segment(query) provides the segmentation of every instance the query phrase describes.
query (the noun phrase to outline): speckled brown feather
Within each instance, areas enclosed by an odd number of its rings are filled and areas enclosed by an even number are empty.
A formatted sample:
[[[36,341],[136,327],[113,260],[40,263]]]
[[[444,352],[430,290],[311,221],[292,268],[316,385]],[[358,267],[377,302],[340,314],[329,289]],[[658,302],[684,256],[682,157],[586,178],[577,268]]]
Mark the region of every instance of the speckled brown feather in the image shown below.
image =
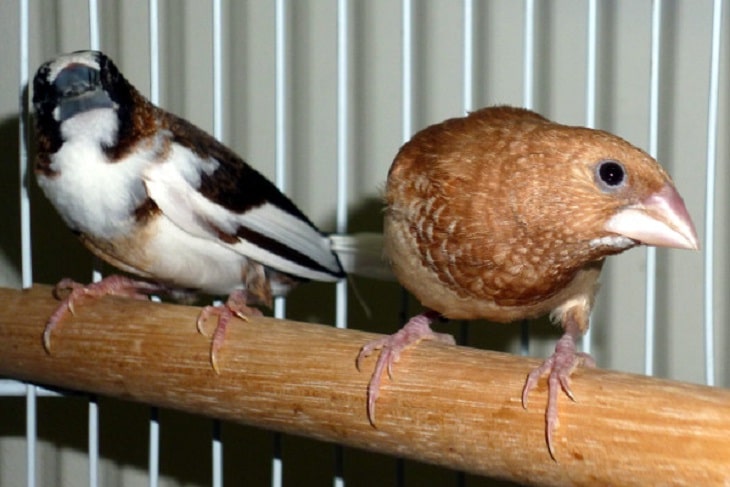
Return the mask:
[[[605,132],[556,124],[530,111],[506,107],[482,109],[463,118],[453,119],[424,129],[401,149],[390,170],[386,191],[386,249],[398,278],[424,305],[450,318],[485,318],[496,321],[507,321],[544,314],[571,298],[584,294],[590,304],[603,257],[625,250],[589,244],[593,240],[607,235],[601,227],[614,212],[660,189],[669,177],[647,154],[619,138]],[[594,165],[607,158],[623,162],[631,178],[625,188],[609,195],[596,188]]]
[[[553,438],[558,422],[558,398],[561,390],[573,400],[570,378],[576,366],[596,364],[590,355],[578,351],[577,340],[586,332],[604,258],[640,244],[696,249],[699,245],[694,226],[683,202],[667,173],[649,155],[618,137],[602,131],[560,125],[528,110],[508,107],[491,107],[423,129],[401,148],[391,167],[386,187],[385,250],[397,278],[427,309],[409,319],[397,333],[365,343],[357,357],[358,365],[375,350],[380,350],[367,390],[367,415],[374,425],[376,403],[385,371],[390,372],[402,351],[424,339],[454,344],[453,337],[432,331],[430,325],[440,318],[479,319],[506,322],[547,314],[564,329],[552,355],[527,375],[520,399],[526,408],[529,396],[542,376],[548,373],[545,436],[549,454],[556,459]]]

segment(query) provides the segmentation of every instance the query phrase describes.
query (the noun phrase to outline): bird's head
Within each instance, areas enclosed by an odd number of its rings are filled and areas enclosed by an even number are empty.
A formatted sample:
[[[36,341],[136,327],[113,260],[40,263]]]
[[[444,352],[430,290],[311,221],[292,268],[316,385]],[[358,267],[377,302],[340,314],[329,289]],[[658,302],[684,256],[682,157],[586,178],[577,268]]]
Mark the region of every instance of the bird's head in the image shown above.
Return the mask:
[[[641,191],[631,194],[631,189],[627,191],[628,195],[617,195],[618,198],[624,198],[620,207],[605,223],[603,227],[606,231],[638,241],[642,244],[695,250],[699,249],[699,242],[694,225],[681,197],[670,180],[666,178],[659,189]],[[596,167],[598,184],[609,191],[612,186],[621,185],[620,180],[626,177],[626,168],[617,161],[604,161]],[[636,170],[637,177],[651,178],[651,175],[643,175],[641,170]],[[632,170],[632,164],[628,163],[628,170]]]
[[[638,244],[698,250],[699,242],[694,225],[682,199],[669,176],[659,164],[646,153],[618,137],[604,131],[559,126],[551,128],[548,136],[555,139],[553,146],[559,154],[555,154],[554,160],[562,161],[567,171],[566,190],[557,192],[572,195],[566,199],[562,199],[566,227],[590,235],[589,244],[598,248],[621,250]],[[560,143],[563,138],[566,143]]]
[[[49,151],[55,152],[63,141],[75,135],[87,135],[97,133],[103,139],[113,139],[119,129],[119,121],[125,114],[121,112],[132,106],[135,91],[108,57],[99,51],[78,51],[61,55],[41,65],[35,75],[33,82],[33,102],[38,130],[50,144]],[[70,123],[69,129],[64,130],[64,123],[83,115],[88,119],[75,125]],[[103,140],[107,145],[113,144],[114,140]]]

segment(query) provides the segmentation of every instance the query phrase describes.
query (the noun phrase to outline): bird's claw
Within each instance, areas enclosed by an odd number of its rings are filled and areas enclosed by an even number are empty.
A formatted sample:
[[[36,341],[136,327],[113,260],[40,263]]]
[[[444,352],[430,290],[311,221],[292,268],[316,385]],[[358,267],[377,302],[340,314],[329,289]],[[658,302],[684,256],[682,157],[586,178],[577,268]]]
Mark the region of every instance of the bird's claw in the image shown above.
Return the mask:
[[[559,424],[558,411],[558,391],[562,390],[572,401],[576,401],[575,397],[570,386],[570,376],[575,369],[582,365],[594,368],[595,360],[588,354],[576,351],[574,337],[567,333],[558,341],[554,353],[541,364],[530,372],[526,379],[522,394],[522,405],[526,409],[530,391],[536,386],[539,380],[544,374],[548,372],[548,399],[545,412],[546,424],[545,435],[548,448],[551,458],[556,461],[554,450],[553,435]]]
[[[62,302],[50,317],[45,326],[42,336],[42,344],[44,349],[47,354],[51,355],[51,338],[53,330],[55,330],[67,312],[76,317],[76,310],[74,304],[76,300],[81,298],[84,294],[85,286],[68,278],[63,278],[54,287],[52,293],[56,299],[62,300]],[[64,297],[62,297],[66,291],[71,291]]]
[[[46,353],[50,355],[51,351],[51,332],[53,328],[50,323],[47,323],[42,335],[42,341],[43,347]]]
[[[53,331],[59,324],[67,312],[76,317],[76,310],[75,305],[77,301],[86,298],[99,298],[109,295],[123,296],[138,299],[147,299],[148,295],[165,290],[162,286],[142,281],[137,281],[125,276],[111,275],[99,281],[88,285],[84,285],[69,278],[64,278],[57,283],[53,290],[54,297],[63,301],[51,316],[46,324],[42,337],[42,343],[46,353],[51,354],[51,336]],[[62,297],[67,291],[70,291],[66,296]]]
[[[393,336],[386,336],[369,342],[361,347],[356,360],[356,367],[360,372],[362,361],[374,352],[378,350],[382,350],[381,355],[387,351],[385,350],[393,350],[389,343],[392,337]],[[393,361],[397,361],[399,355],[397,352],[395,357],[388,360],[388,373],[391,377],[392,368],[391,366]]]
[[[429,325],[441,315],[430,310],[414,317],[395,334],[374,340],[366,344],[361,348],[356,360],[356,369],[361,370],[362,360],[377,350],[381,350],[367,388],[367,413],[370,423],[375,425],[375,406],[379,391],[383,373],[387,371],[389,378],[393,379],[393,364],[399,360],[401,352],[406,348],[423,340],[434,340],[454,345],[455,341],[452,335],[433,332]]]
[[[208,337],[203,325],[211,315],[218,315],[218,323],[212,335],[209,357],[210,363],[215,373],[219,375],[220,371],[218,365],[217,355],[224,342],[227,325],[231,318],[236,317],[248,322],[250,316],[262,316],[261,311],[246,305],[246,292],[242,290],[236,290],[230,295],[225,304],[209,306],[205,306],[202,310],[196,322],[197,331],[202,335]]]

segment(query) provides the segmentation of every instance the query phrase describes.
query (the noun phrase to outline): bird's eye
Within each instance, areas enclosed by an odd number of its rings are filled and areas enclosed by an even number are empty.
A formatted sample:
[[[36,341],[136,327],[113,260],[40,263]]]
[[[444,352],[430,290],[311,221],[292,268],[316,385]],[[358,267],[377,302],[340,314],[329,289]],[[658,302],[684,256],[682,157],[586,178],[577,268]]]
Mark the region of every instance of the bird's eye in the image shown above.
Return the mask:
[[[626,175],[624,167],[618,162],[614,160],[606,160],[599,163],[596,169],[596,175],[600,185],[607,190],[615,190],[622,186],[626,179]]]

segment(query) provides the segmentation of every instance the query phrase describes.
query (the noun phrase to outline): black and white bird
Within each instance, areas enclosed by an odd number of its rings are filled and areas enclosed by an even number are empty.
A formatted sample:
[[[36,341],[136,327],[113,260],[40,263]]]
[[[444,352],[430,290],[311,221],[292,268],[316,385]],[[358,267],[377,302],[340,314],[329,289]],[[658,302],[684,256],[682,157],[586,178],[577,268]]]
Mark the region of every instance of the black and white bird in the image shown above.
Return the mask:
[[[198,294],[230,295],[226,305],[205,307],[197,326],[212,314],[219,318],[211,349],[211,362],[216,369],[216,351],[222,344],[226,323],[233,317],[260,313],[248,305],[271,305],[272,297],[284,295],[301,281],[340,281],[346,274],[334,248],[336,239],[320,232],[300,210],[267,179],[212,136],[183,119],[153,105],[130,84],[106,55],[97,51],[80,51],[58,56],[39,67],[32,84],[38,141],[38,153],[35,170],[39,185],[70,228],[93,254],[119,269],[145,280],[113,275],[88,286],[63,279],[57,287],[72,291],[50,319],[44,332],[43,343],[49,352],[51,331],[81,297],[111,294],[139,297],[166,291],[178,296]],[[346,248],[354,244],[341,236],[340,244]]]

